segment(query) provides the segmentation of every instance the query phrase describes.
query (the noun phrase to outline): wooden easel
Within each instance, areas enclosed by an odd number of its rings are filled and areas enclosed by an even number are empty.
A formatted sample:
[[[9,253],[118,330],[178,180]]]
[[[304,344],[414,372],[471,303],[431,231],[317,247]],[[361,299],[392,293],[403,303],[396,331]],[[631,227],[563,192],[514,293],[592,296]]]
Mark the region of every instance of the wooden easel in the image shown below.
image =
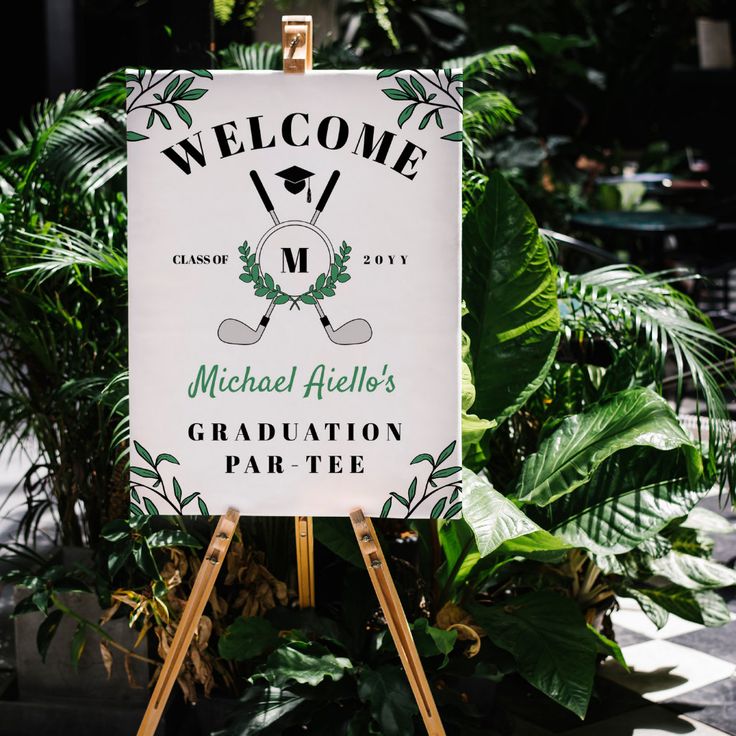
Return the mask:
[[[445,732],[404,611],[372,523],[359,508],[349,513],[357,542],[426,729],[429,736],[445,736]],[[137,736],[154,736],[174,684],[178,676],[207,601],[210,596],[240,517],[239,511],[231,508],[219,521],[204,557],[205,563],[199,569],[177,630],[155,686]],[[287,73],[302,73],[312,69],[312,43],[313,33],[311,16],[282,16],[283,71]],[[315,607],[313,522],[311,517],[297,516],[295,520],[299,602],[301,608]]]

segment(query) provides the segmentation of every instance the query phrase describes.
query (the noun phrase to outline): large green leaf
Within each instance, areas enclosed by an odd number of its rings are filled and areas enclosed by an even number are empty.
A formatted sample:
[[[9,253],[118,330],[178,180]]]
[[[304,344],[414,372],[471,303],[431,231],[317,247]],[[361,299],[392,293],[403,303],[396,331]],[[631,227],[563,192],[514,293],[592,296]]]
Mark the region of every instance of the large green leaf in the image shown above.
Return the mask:
[[[463,469],[463,513],[464,519],[474,532],[479,553],[482,557],[489,554],[499,547],[504,541],[539,531],[540,527],[511,501],[494,489],[489,481],[467,469]]]
[[[604,461],[588,482],[549,506],[547,519],[553,531],[574,546],[586,548],[598,554],[619,554],[635,548],[645,540],[653,537],[674,518],[685,516],[706,492],[705,488],[691,485],[690,477],[698,468],[687,468],[694,455],[676,450],[664,452],[647,447],[635,447],[620,452]]]
[[[315,538],[335,554],[360,569],[364,569],[364,563],[349,518],[340,518],[316,517],[313,521]]]
[[[675,551],[673,551],[663,557],[651,559],[648,564],[653,573],[667,578],[674,584],[690,590],[701,590],[726,587],[736,585],[736,571],[731,569],[712,560]]]
[[[352,670],[352,664],[349,659],[335,656],[324,647],[318,644],[293,641],[270,654],[263,670],[253,677],[266,679],[272,686],[281,687],[293,682],[309,685],[313,687],[319,684],[326,678],[330,678],[334,681],[340,680],[345,673]]]
[[[531,684],[582,718],[586,713],[594,679],[597,645],[587,628],[584,618],[574,602],[550,591],[537,591],[495,606],[487,607],[476,605],[469,608],[474,620],[484,628],[495,645],[510,652],[514,656],[519,673]]]
[[[658,610],[671,613],[685,619],[711,627],[715,627],[725,625],[731,621],[730,611],[722,597],[715,592],[710,590],[698,591],[690,590],[673,585],[662,588],[644,588],[628,589],[628,593],[637,600],[648,617],[654,621],[658,628],[662,627],[666,621],[666,616],[658,616]]]
[[[413,716],[417,713],[417,708],[408,686],[405,675],[398,668],[386,665],[374,670],[363,666],[358,681],[358,696],[368,707],[374,720],[379,724],[383,736],[411,736],[414,732]]]
[[[557,306],[556,273],[531,211],[499,172],[491,174],[482,198],[466,217],[463,226],[463,295],[469,311],[464,323],[471,340],[471,351],[477,394],[474,410],[480,416],[500,421],[515,411],[542,382],[553,360],[559,338],[560,317]]]
[[[218,641],[218,650],[221,657],[240,661],[250,659],[260,655],[279,644],[278,632],[271,623],[260,617],[239,617],[227,628]]]
[[[301,724],[301,707],[306,701],[304,696],[274,687],[251,686],[246,689],[240,706],[233,716],[231,724],[225,729],[214,732],[212,736],[257,736],[261,734],[281,734],[286,727]]]
[[[680,449],[688,455],[688,469],[691,474],[690,481],[695,482],[702,471],[702,459],[692,440],[681,427],[674,412],[663,398],[648,388],[636,388],[617,393],[592,406],[582,413],[565,418],[555,430],[541,441],[538,452],[529,456],[524,463],[515,493],[520,500],[540,506],[545,506],[589,481],[601,463],[619,451],[636,446],[650,447],[665,451]]]

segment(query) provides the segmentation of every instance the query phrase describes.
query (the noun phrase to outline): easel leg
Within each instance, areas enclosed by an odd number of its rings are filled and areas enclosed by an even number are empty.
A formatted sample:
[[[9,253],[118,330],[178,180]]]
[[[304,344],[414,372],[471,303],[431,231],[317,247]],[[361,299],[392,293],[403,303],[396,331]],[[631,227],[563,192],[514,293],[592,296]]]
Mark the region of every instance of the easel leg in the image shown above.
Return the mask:
[[[315,606],[314,550],[313,522],[312,517],[298,516],[295,520],[295,527],[299,602],[300,608],[309,608]]]
[[[240,516],[238,510],[230,509],[221,518],[213,534],[202,564],[198,572],[169,651],[164,662],[139,729],[137,736],[154,736],[174,684],[178,676],[202,614],[228,550]]]
[[[445,732],[406,617],[371,520],[364,515],[361,509],[355,509],[350,515],[358,544],[406,674],[426,729],[429,736],[445,736]]]

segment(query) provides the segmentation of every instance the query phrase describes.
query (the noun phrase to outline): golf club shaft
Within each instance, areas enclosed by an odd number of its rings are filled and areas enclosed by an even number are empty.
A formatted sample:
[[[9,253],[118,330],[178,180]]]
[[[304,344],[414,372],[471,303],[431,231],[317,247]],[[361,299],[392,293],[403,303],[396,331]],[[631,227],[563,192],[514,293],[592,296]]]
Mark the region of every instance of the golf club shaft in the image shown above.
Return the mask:
[[[253,182],[261,200],[265,208],[271,217],[275,225],[281,224],[275,212],[273,204],[256,170],[250,170],[250,176]]]
[[[265,328],[269,321],[272,313],[275,307],[275,299],[270,302],[270,303],[268,308],[264,315],[261,319],[259,324]]]
[[[316,206],[316,208],[311,220],[310,224],[314,225],[325,207],[329,199],[340,176],[340,171],[334,170],[328,181],[327,185]]]

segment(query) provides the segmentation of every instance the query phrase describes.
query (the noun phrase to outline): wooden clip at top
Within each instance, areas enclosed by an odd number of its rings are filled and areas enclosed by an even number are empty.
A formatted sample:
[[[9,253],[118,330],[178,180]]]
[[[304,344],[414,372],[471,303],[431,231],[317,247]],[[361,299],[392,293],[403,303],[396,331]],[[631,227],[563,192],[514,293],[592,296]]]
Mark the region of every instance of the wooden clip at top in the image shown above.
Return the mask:
[[[365,516],[361,509],[356,509],[349,513],[359,547],[404,669],[426,729],[429,736],[445,736],[445,732],[404,611],[371,520]]]
[[[312,69],[313,24],[311,16],[295,16],[282,16],[282,39],[283,61],[283,71],[287,73],[303,73]]]

